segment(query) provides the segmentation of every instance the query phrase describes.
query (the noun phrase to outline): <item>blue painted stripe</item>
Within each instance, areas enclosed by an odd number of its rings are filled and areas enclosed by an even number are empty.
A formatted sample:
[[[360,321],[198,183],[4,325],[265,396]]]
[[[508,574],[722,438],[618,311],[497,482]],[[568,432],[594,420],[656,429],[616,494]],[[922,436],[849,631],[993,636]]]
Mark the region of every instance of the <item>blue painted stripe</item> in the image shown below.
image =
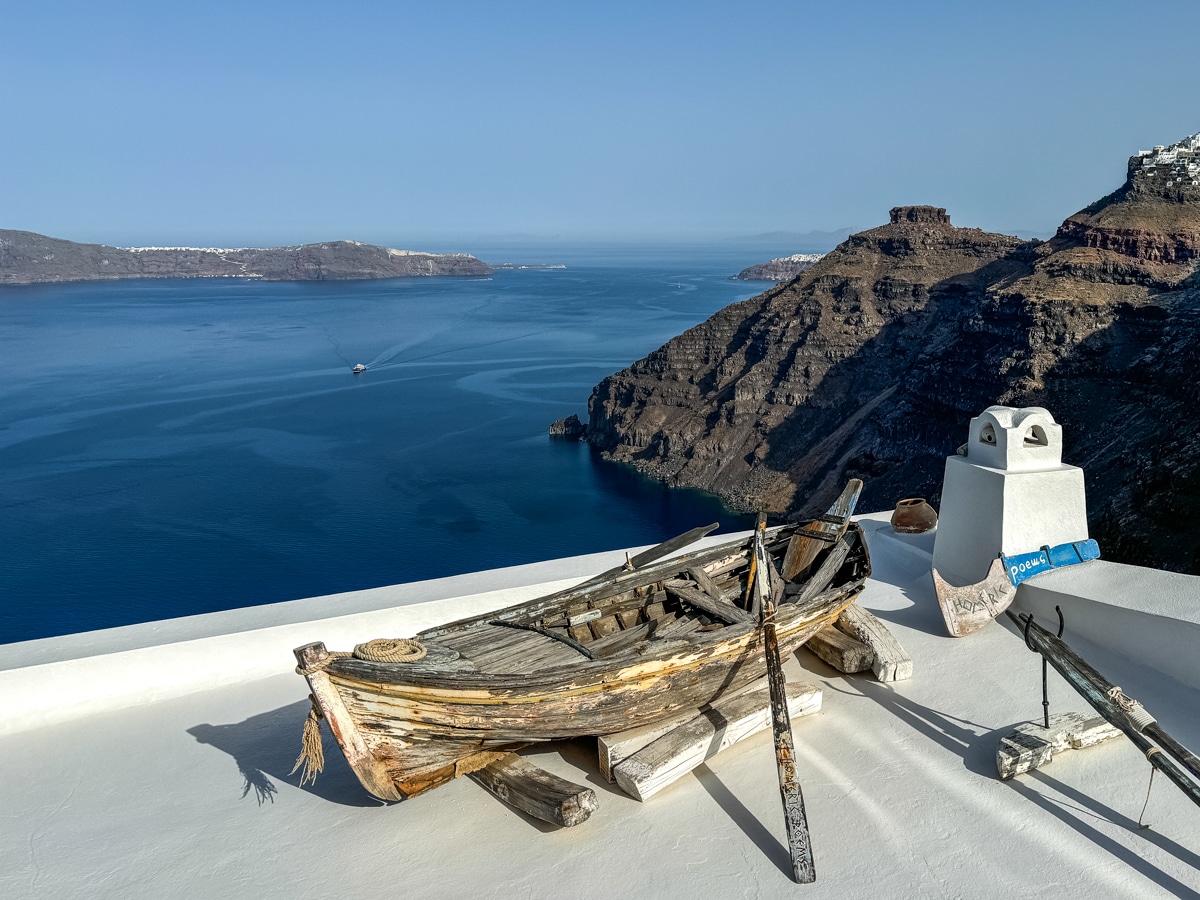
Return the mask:
[[[1011,583],[1015,586],[1028,579],[1051,569],[1080,563],[1100,558],[1100,551],[1096,540],[1089,539],[1084,541],[1060,544],[1054,547],[1044,547],[1038,551],[1010,556],[1001,555],[1001,559]]]

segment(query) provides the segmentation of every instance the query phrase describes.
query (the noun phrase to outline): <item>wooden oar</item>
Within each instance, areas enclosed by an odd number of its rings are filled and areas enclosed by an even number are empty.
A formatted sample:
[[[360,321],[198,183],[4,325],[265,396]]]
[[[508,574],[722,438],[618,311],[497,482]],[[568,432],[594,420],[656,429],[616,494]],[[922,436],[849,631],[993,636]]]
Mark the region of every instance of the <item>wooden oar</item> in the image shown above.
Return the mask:
[[[835,539],[843,534],[853,513],[864,483],[857,478],[849,480],[842,493],[825,514],[807,525],[802,531],[793,536],[784,557],[781,573],[785,581],[792,581],[812,563],[826,542],[803,532],[823,534]]]
[[[699,540],[720,527],[719,521],[709,525],[697,527],[646,550],[628,559],[626,563],[608,570],[576,586],[576,588],[591,586],[628,571],[632,571],[663,558]]]
[[[1139,704],[1134,704],[1060,639],[1034,622],[1031,615],[1019,617],[1009,611],[1005,614],[1023,631],[1027,644],[1041,654],[1102,717],[1125,734],[1145,755],[1148,762],[1167,776],[1195,803],[1200,807],[1200,784],[1177,766],[1167,755],[1173,756],[1195,776],[1200,776],[1200,761],[1189,751],[1164,732]],[[1150,738],[1154,739],[1161,747],[1151,743]]]
[[[765,517],[760,513],[754,536],[755,589],[762,616],[761,626],[771,706],[772,722],[781,796],[795,881],[802,884],[815,882],[816,877],[814,860],[802,793],[795,774],[794,743],[787,704],[786,683],[781,662],[775,624],[776,599],[770,588],[770,565],[764,541]]]

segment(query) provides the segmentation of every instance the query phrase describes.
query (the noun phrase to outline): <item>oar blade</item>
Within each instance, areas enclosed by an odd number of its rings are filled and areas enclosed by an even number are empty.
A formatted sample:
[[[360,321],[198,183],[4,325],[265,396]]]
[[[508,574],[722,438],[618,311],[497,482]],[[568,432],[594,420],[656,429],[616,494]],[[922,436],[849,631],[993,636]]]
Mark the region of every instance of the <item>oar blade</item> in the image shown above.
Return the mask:
[[[837,538],[844,532],[854,511],[864,484],[859,478],[850,479],[840,495],[821,518],[815,520],[805,527],[806,531],[822,533]],[[821,540],[799,533],[791,539],[783,561],[782,574],[785,580],[794,581],[813,561],[826,544]]]

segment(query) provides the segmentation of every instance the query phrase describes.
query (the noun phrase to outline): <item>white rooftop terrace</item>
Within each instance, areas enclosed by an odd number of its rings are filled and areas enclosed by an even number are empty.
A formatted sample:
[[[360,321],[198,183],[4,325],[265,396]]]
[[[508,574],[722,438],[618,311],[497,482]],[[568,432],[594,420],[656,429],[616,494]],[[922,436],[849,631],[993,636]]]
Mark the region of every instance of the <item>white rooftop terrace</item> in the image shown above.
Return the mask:
[[[292,769],[309,705],[304,680],[293,672],[292,648],[318,639],[337,649],[374,636],[407,636],[431,624],[506,605],[564,586],[624,561],[623,550],[432,581],[0,647],[0,895],[6,898],[155,897],[253,898],[360,897],[957,897],[1200,897],[1200,811],[1164,778],[1156,778],[1142,830],[1137,825],[1151,767],[1124,737],[1087,750],[1062,753],[1047,767],[1001,783],[993,763],[997,741],[1015,725],[1041,717],[1041,664],[1003,617],[972,637],[949,639],[929,581],[932,535],[898,536],[879,514],[862,517],[875,571],[859,602],[885,622],[915,660],[913,679],[885,685],[866,675],[842,676],[803,650],[786,664],[788,675],[823,687],[823,710],[794,722],[800,772],[816,856],[818,883],[801,887],[791,881],[770,732],[743,741],[642,805],[602,779],[592,742],[576,741],[526,753],[541,767],[595,789],[601,808],[580,826],[559,829],[517,813],[466,777],[402,804],[381,804],[364,792],[325,729],[327,767],[314,786],[300,787]],[[1020,586],[1015,603],[1053,629],[1057,602],[1067,615],[1064,638],[1098,670],[1142,703],[1183,744],[1200,747],[1200,579],[1100,561],[1048,573]],[[1091,710],[1051,669],[1051,712]]]

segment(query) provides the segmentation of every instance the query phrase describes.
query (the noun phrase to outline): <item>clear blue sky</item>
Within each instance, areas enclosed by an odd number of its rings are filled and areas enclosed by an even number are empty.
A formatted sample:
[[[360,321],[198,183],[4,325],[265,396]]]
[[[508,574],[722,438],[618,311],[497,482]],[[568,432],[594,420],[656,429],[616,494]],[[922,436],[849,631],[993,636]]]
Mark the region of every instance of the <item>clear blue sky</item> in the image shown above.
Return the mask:
[[[1119,185],[1130,153],[1200,131],[1195,69],[1200,2],[1034,2],[680,3],[632,2],[292,2],[109,3],[0,0],[0,226],[116,244],[276,244],[345,237],[413,247],[520,233],[571,239],[687,239],[879,225],[892,205],[923,202],[948,207],[956,224],[999,230],[1050,231],[1068,214]]]

